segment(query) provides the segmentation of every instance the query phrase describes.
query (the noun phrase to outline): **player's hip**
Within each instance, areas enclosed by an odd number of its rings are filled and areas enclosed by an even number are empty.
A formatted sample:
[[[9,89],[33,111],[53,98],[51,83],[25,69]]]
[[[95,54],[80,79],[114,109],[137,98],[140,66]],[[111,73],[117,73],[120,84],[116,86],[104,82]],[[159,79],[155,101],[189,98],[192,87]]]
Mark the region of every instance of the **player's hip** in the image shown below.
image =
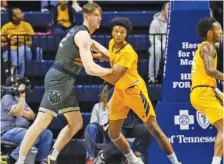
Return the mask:
[[[195,98],[199,100],[202,99],[202,100],[205,99],[213,99],[215,96],[215,89],[213,87],[205,85],[198,85],[200,86],[196,86],[191,89],[190,97],[193,98]]]
[[[131,85],[128,88],[124,89],[117,88],[116,85],[114,90],[116,94],[125,95],[123,96],[128,95],[128,96],[135,95],[140,95],[141,92],[144,92],[142,93],[147,94],[147,88],[145,83],[143,79],[141,77],[137,80]]]
[[[190,99],[191,103],[195,109],[201,111],[199,110],[207,109],[212,107],[215,108],[219,108],[223,106],[223,102],[222,98],[217,92],[214,88],[204,86],[206,87],[201,87],[193,88],[190,94]]]
[[[44,82],[45,90],[59,89],[60,90],[66,90],[66,88],[70,89],[70,91],[75,81],[74,78],[71,77],[53,68],[51,68],[47,73],[45,77]]]

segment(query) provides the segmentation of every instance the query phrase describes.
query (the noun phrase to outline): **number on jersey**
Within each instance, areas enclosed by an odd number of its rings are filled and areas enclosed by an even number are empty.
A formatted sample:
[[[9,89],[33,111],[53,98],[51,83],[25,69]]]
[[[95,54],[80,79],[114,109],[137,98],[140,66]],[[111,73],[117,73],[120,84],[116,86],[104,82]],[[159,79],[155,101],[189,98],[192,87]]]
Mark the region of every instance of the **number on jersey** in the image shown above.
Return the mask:
[[[68,39],[69,35],[70,36],[69,32],[60,42],[59,45],[62,49],[63,47],[63,42]]]

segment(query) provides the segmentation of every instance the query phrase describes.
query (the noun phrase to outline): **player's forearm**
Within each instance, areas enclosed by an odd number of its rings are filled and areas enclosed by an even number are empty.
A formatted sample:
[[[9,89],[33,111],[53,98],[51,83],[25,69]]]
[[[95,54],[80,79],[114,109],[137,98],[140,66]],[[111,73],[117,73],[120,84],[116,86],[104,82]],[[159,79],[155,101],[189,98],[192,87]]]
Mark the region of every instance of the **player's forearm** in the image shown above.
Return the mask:
[[[118,77],[113,73],[110,74],[105,76],[99,77],[113,85],[114,85],[118,82],[116,81],[119,81],[120,77]]]
[[[94,40],[92,40],[95,47],[98,51],[99,52],[100,52],[104,55],[108,57],[109,57],[109,52],[107,48],[106,48],[102,45],[96,41]]]
[[[98,59],[109,60],[109,57],[104,55],[101,53],[95,53],[91,56],[93,56],[93,58]]]
[[[219,80],[224,80],[224,74],[217,70],[213,68],[211,68],[211,69],[207,71],[207,74],[212,77]]]
[[[100,77],[100,78],[108,82],[113,85],[117,82],[114,82],[114,80],[106,76],[104,76]]]
[[[88,70],[86,70],[89,75],[96,76],[105,76],[111,73],[112,73],[112,69],[108,68],[104,68],[94,63],[93,63]]]

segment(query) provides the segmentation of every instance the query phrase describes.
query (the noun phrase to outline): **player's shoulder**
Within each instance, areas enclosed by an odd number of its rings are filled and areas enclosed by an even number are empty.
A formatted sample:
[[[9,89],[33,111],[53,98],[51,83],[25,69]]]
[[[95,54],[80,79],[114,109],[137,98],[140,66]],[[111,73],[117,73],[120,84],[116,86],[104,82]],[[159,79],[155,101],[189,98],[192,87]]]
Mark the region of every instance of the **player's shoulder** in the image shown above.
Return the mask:
[[[210,52],[208,51],[213,52],[215,48],[214,47],[211,43],[205,41],[203,42],[199,45],[199,46],[200,51],[205,51]]]
[[[87,32],[89,31],[81,30],[79,31],[74,35],[74,39],[77,41],[86,41],[91,39],[90,34]]]
[[[84,37],[85,36],[89,36],[90,38],[90,35],[87,31],[83,30],[79,30],[81,31],[77,31],[76,35],[83,35],[83,39]]]
[[[215,57],[216,55],[216,51],[215,47],[210,43],[205,41],[201,43],[198,48],[199,52],[199,53],[201,56],[206,55],[207,55]]]
[[[202,41],[198,47],[199,48],[207,47],[208,48],[212,48],[213,47],[212,44],[206,41],[203,41],[203,43]]]
[[[131,44],[127,43],[128,44],[124,47],[123,52],[124,53],[126,53],[131,54],[135,56],[137,54],[135,50],[134,49]]]

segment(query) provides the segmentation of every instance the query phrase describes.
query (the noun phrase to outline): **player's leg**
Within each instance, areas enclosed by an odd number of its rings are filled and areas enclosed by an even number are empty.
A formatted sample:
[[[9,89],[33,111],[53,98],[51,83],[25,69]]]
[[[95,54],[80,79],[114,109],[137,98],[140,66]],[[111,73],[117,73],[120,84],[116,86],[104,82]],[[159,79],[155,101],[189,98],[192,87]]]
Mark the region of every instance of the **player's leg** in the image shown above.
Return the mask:
[[[109,126],[108,133],[110,137],[113,142],[119,149],[119,150],[125,154],[129,153],[131,149],[130,148],[129,144],[126,138],[122,135],[121,130],[121,129],[124,119],[119,119],[121,120],[110,120],[109,122]]]
[[[121,90],[115,89],[113,95],[111,99],[110,107],[109,120],[109,125],[108,132],[109,136],[113,143],[117,146],[119,150],[125,154],[129,152],[130,152],[130,147],[128,142],[125,138],[121,133],[121,128],[124,120],[127,116],[129,109],[125,104],[124,100],[124,96]]]
[[[130,108],[127,107],[125,103],[125,96],[122,90],[115,89],[113,96],[111,100],[110,109],[109,120],[109,126],[108,133],[111,139],[111,140],[121,152],[125,155],[129,162],[130,163],[135,163],[139,162],[139,160],[135,155],[131,149],[129,144],[126,138],[122,135],[121,130],[122,125],[124,120],[127,116],[128,112],[129,112]]]
[[[218,133],[217,132],[214,148],[214,155],[213,159],[212,164],[220,164],[221,162],[221,161],[223,154],[223,137],[224,137],[223,133],[224,135],[223,130],[223,119],[217,121],[213,124],[216,128]]]
[[[198,87],[200,88],[195,88],[191,93],[190,97],[192,106],[197,110],[205,115],[208,119],[212,125],[216,127],[218,133],[217,134],[215,143],[214,148],[214,156],[212,162],[212,164],[220,164],[223,154],[223,113],[224,115],[223,103],[222,98],[211,88],[207,88],[201,87],[203,88]]]
[[[116,145],[116,146],[124,155],[127,159],[129,164],[143,164],[143,163],[139,157],[138,159],[131,149],[129,143],[126,138],[125,138],[121,132],[121,129],[124,119],[120,119],[122,120],[110,120],[109,123],[109,127],[108,132],[112,142]]]
[[[209,101],[206,101],[207,106],[210,106],[210,108],[205,108],[204,113],[207,117],[212,125],[217,129],[217,133],[215,141],[214,150],[214,155],[212,160],[212,164],[220,164],[222,159],[223,153],[223,139],[224,135],[223,128],[224,127],[223,118],[224,113],[223,102],[222,96],[218,94],[214,89],[213,92],[210,92],[211,94],[211,98],[210,96]],[[208,88],[207,90],[209,90]],[[207,92],[209,93],[209,91]]]
[[[140,84],[139,84],[133,88],[127,90],[128,95],[127,98],[126,98],[129,103],[129,107],[137,114],[140,119],[142,119],[146,126],[149,130],[153,137],[155,137],[155,138],[163,151],[165,152],[172,163],[173,164],[179,164],[179,163],[174,152],[172,147],[168,139],[159,126],[157,122],[155,113],[151,102],[148,96],[147,89],[143,80],[140,80]]]
[[[57,157],[60,152],[67,144],[77,132],[81,129],[83,125],[83,121],[79,106],[78,105],[78,101],[77,101],[74,93],[73,92],[69,92],[71,93],[67,96],[63,102],[63,106],[67,106],[64,108],[59,110],[59,114],[63,114],[65,117],[67,121],[67,125],[61,130],[54,144],[50,154],[49,157],[50,160],[56,161]]]
[[[145,123],[146,126],[149,130],[152,135],[157,141],[160,147],[165,153],[171,162],[173,164],[179,164],[178,160],[170,143],[167,137],[164,133],[159,126],[157,122],[156,117],[152,116],[151,115]]]
[[[54,144],[50,154],[49,157],[51,160],[56,161],[57,159],[57,157],[61,151],[67,144],[78,131],[82,128],[83,124],[83,122],[81,112],[80,112],[78,107],[72,107],[77,110],[76,111],[65,113],[64,115],[68,123],[60,132],[57,138],[57,139]]]
[[[39,112],[37,117],[34,122],[27,131],[21,144],[20,150],[19,152],[19,156],[18,160],[16,164],[23,164],[26,157],[32,146],[38,137],[48,126],[51,122],[53,118],[52,112],[51,111],[48,111],[44,112]]]

